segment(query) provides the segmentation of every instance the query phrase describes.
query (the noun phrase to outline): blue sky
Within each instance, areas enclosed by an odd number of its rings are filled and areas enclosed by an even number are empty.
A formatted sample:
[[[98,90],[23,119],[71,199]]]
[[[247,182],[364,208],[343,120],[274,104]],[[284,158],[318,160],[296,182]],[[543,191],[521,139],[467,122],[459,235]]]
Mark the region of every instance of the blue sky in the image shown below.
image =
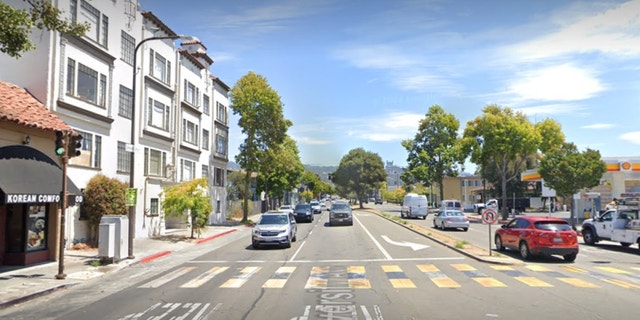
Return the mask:
[[[284,116],[294,123],[288,132],[297,142],[303,164],[336,165],[349,150],[360,147],[380,155],[383,160],[405,167],[407,154],[400,142],[415,135],[420,121],[432,105],[438,104],[460,121],[460,135],[468,121],[480,115],[485,105],[494,104],[525,112],[533,123],[550,117],[560,123],[568,141],[575,143],[581,151],[587,148],[598,149],[603,157],[640,157],[640,1],[570,1],[552,0],[530,1],[418,0],[306,0],[280,0],[188,1],[188,5],[177,5],[175,0],[141,0],[141,9],[153,12],[177,33],[195,36],[201,40],[215,62],[210,71],[230,86],[250,71],[263,75],[284,102]],[[243,137],[233,116],[229,150],[232,161]]]

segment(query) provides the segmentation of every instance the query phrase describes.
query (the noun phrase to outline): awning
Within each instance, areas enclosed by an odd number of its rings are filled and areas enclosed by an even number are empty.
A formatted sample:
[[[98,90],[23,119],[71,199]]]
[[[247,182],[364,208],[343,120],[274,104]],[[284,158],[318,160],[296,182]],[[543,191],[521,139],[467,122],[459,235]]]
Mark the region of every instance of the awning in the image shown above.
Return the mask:
[[[62,170],[56,162],[40,151],[28,146],[13,145],[11,146],[0,147],[0,202],[4,204],[23,203],[59,203],[62,189]],[[67,183],[68,205],[73,205],[82,201],[82,193],[67,176]]]

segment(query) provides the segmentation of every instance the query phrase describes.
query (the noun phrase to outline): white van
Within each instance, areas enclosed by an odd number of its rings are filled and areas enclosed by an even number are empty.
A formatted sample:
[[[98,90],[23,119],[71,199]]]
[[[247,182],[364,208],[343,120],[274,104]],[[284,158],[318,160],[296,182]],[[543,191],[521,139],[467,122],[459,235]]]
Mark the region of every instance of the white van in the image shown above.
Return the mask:
[[[460,201],[458,200],[443,200],[441,203],[440,211],[451,210],[456,210],[463,211],[463,209]]]
[[[428,212],[428,208],[427,199],[425,195],[421,195],[410,193],[405,195],[401,209],[401,217],[403,218],[408,217],[406,218],[421,217],[422,219],[426,219]]]

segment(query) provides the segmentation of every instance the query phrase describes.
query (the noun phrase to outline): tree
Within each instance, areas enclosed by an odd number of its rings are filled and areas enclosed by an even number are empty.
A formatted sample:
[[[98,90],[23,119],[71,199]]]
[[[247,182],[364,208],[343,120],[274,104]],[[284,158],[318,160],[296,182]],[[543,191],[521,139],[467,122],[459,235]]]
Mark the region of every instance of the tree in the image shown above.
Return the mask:
[[[195,238],[194,232],[200,235],[202,229],[206,227],[208,218],[213,209],[209,200],[210,198],[207,192],[208,185],[207,178],[199,178],[192,180],[183,182],[179,184],[166,187],[163,188],[163,194],[164,198],[162,205],[166,215],[179,217],[183,216],[185,212],[188,212],[188,218],[187,222],[191,228],[191,238]]]
[[[229,196],[233,199],[244,199],[249,198],[250,194],[249,193],[245,193],[247,188],[245,188],[245,173],[238,171],[233,171],[228,174],[228,180],[229,184],[227,188]]]
[[[363,208],[363,204],[367,191],[378,188],[387,178],[383,162],[379,155],[375,153],[368,152],[361,148],[352,149],[352,150],[342,158],[338,167],[333,175],[333,181],[342,194],[347,194],[351,193],[355,194],[360,204],[360,208]]]
[[[88,215],[88,223],[92,237],[92,244],[97,244],[98,229],[102,217],[106,215],[125,215],[127,211],[125,196],[128,185],[114,178],[110,178],[102,174],[98,174],[91,178],[88,182],[84,192],[83,202],[81,206],[83,211]]]
[[[21,9],[15,8],[7,4],[0,2],[0,51],[7,54],[12,57],[20,58],[23,53],[35,49],[35,45],[31,41],[29,37],[34,27],[43,30],[56,31],[78,37],[83,36],[89,29],[88,23],[82,24],[78,24],[61,18],[61,10],[55,7],[52,1],[44,0],[23,0],[29,7],[29,9]]]
[[[408,167],[402,175],[402,180],[406,182],[421,183],[431,185],[434,183],[438,184],[440,192],[440,199],[444,199],[444,194],[443,181],[445,176],[458,176],[458,170],[457,164],[462,163],[465,157],[458,146],[458,137],[459,122],[454,115],[445,113],[443,109],[439,105],[435,105],[430,108],[424,119],[421,120],[418,131],[413,139],[402,141],[402,146],[407,150],[408,154],[407,159]]]
[[[543,130],[554,126],[553,121],[549,120],[540,126],[541,132],[520,112],[515,112],[509,108],[502,108],[496,105],[489,105],[483,109],[483,115],[468,122],[464,132],[462,144],[465,150],[471,154],[471,161],[476,164],[482,166],[482,172],[490,171],[484,166],[492,166],[498,177],[496,183],[500,185],[502,202],[507,204],[507,182],[519,178],[521,173],[526,169],[526,161],[541,148],[546,148],[541,135],[545,135],[546,142],[563,139],[562,133],[558,131],[553,135],[551,131]],[[508,216],[507,206],[502,206],[502,218],[507,220]]]
[[[308,170],[305,170],[302,175],[300,183],[305,189],[309,191],[313,194],[313,198],[317,196],[318,192],[318,188],[320,185],[321,181],[317,174],[314,173]]]
[[[268,149],[276,147],[284,141],[288,128],[293,124],[283,116],[283,105],[277,92],[271,88],[264,77],[253,72],[250,72],[237,81],[230,93],[231,107],[233,113],[240,116],[238,124],[246,138],[239,148],[239,152],[235,159],[240,166],[245,169],[245,194],[249,194],[251,173],[260,170],[260,160]],[[243,217],[242,222],[246,222],[248,217],[248,196],[243,202]]]
[[[264,159],[261,163],[260,175],[259,183],[264,186],[264,189],[267,193],[270,199],[283,199],[285,193],[294,189],[298,184],[305,169],[299,157],[299,150],[295,142],[291,137],[287,136],[282,144],[276,147],[268,149],[265,153]]]
[[[602,161],[599,151],[588,149],[583,152],[579,152],[576,146],[572,143],[564,143],[559,147],[549,150],[540,161],[538,171],[547,186],[555,190],[558,195],[564,198],[570,197],[581,189],[586,188],[590,188],[599,185],[601,177],[606,171],[606,163]]]

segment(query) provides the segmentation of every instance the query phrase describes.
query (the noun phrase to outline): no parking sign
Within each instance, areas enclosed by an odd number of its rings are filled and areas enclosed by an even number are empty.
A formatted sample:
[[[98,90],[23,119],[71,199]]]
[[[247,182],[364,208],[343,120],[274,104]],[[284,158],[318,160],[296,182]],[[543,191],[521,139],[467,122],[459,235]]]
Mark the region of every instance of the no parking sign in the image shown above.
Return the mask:
[[[495,210],[491,209],[485,209],[482,214],[482,221],[488,224],[494,224],[497,220],[497,213]]]

